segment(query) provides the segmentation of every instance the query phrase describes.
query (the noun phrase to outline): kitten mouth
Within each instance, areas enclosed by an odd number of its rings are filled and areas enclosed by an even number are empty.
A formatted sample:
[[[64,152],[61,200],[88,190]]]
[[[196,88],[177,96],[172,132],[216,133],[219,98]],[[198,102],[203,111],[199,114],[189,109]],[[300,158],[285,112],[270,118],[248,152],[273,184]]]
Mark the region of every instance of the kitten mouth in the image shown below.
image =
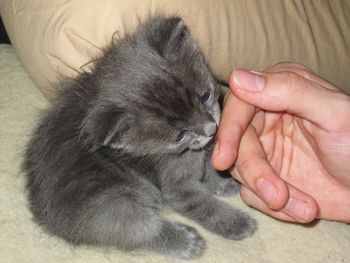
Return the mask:
[[[212,136],[208,137],[202,137],[197,139],[191,144],[189,148],[193,150],[200,150],[204,148],[202,147],[205,147],[214,137],[215,136]]]

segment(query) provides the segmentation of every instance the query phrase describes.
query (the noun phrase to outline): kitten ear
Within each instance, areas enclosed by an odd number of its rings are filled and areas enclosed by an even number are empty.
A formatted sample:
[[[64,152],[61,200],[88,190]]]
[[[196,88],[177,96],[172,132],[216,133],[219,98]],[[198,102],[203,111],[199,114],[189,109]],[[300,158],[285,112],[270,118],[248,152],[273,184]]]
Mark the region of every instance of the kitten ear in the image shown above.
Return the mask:
[[[83,121],[81,128],[81,131],[87,141],[94,144],[96,146],[110,146],[114,148],[118,148],[118,144],[120,144],[121,135],[128,129],[130,122],[130,118],[129,114],[124,111],[113,106],[107,105],[96,105],[88,114]]]
[[[183,21],[179,18],[177,18],[172,22],[173,24],[173,28],[170,35],[167,45],[165,47],[165,52],[173,52],[180,48],[182,43],[184,40],[186,36],[187,32],[187,28]]]
[[[152,45],[159,53],[160,55],[171,59],[177,56],[177,54],[186,38],[187,34],[187,28],[185,24],[182,19],[178,17],[163,18],[154,18],[156,21],[156,23],[151,21],[148,28],[147,23],[146,25],[147,30],[150,32],[149,37],[149,41]]]

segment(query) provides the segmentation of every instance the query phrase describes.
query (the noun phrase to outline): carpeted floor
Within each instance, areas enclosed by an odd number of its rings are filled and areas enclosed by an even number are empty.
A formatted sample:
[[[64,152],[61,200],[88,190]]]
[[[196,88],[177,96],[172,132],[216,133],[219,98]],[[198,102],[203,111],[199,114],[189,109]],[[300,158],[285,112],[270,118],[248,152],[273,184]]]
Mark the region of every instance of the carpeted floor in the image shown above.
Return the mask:
[[[180,262],[182,261],[145,252],[138,252],[128,253],[119,251],[113,248],[75,247],[42,231],[31,219],[31,215],[28,211],[24,186],[24,177],[19,168],[25,143],[40,111],[48,105],[47,101],[35,87],[23,69],[11,46],[5,45],[0,45],[0,262],[9,263],[17,263],[28,262],[32,263],[71,262],[77,263],[131,262]],[[192,262],[267,262],[299,263],[308,262],[350,262],[350,226],[342,223],[322,221],[310,226],[304,226],[280,222],[270,218],[248,207],[237,196],[224,200],[246,211],[258,221],[258,230],[253,237],[240,241],[229,241],[208,232],[196,224],[169,211],[164,212],[167,216],[196,227],[207,241],[207,250],[203,256]]]

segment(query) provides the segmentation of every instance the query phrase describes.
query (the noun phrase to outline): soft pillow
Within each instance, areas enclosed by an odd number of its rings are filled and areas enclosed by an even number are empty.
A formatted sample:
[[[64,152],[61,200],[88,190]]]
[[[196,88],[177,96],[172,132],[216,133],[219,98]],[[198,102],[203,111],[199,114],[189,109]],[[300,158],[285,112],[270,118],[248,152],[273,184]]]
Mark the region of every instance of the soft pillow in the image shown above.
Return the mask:
[[[255,1],[229,0],[166,0],[101,0],[97,1],[81,0],[33,0],[29,1],[15,0],[1,0],[0,5],[0,13],[11,40],[23,64],[36,84],[45,95],[51,99],[54,95],[54,82],[62,76],[73,76],[89,67],[88,63],[101,54],[101,49],[111,41],[112,37],[119,38],[132,31],[140,20],[153,13],[176,14],[181,16],[198,42],[213,70],[218,77],[225,80],[232,67],[245,67],[260,70],[279,61],[292,61],[304,64],[344,89],[350,82],[350,1],[304,1],[300,0],[278,1],[273,0]]]

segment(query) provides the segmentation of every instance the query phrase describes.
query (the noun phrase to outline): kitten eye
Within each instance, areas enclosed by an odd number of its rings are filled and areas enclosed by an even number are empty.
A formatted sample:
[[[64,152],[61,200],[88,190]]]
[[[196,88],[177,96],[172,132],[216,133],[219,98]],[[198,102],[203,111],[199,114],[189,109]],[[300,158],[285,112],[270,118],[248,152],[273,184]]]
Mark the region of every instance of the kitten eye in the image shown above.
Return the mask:
[[[203,104],[204,104],[208,102],[211,98],[211,94],[210,90],[208,90],[204,92],[201,98],[202,105]]]
[[[186,135],[187,130],[186,132],[186,130],[183,130],[179,132],[176,138],[176,141],[177,143],[183,141]]]

